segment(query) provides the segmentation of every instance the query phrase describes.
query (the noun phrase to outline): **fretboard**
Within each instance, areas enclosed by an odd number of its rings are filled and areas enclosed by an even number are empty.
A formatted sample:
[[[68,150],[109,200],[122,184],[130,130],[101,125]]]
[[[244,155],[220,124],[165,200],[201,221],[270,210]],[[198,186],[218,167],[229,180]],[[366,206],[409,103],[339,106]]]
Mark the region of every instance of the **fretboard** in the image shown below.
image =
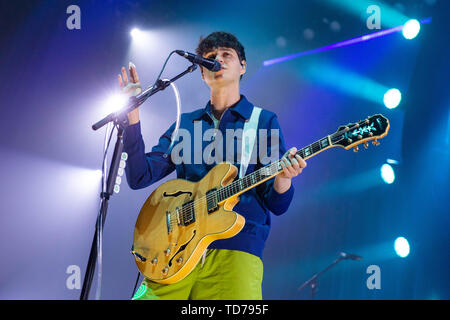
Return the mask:
[[[216,195],[215,200],[219,203],[224,201],[231,197],[238,195],[250,189],[275,176],[283,170],[280,159],[249,174],[215,191]],[[305,160],[315,155],[324,149],[330,146],[330,136],[327,136],[297,151],[297,154],[301,156]]]

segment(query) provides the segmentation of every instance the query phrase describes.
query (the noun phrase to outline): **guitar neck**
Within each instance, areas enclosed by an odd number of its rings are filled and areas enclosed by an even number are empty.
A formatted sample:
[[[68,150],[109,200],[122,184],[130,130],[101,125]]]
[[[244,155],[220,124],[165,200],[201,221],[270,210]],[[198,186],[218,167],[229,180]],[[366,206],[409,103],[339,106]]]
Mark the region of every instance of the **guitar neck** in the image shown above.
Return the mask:
[[[249,174],[217,190],[216,189],[218,203],[224,202],[228,199],[239,195],[274,177],[283,171],[283,168],[281,164],[281,160],[278,160]],[[301,156],[305,160],[309,159],[324,150],[332,147],[332,137],[329,135],[297,151],[297,155]]]

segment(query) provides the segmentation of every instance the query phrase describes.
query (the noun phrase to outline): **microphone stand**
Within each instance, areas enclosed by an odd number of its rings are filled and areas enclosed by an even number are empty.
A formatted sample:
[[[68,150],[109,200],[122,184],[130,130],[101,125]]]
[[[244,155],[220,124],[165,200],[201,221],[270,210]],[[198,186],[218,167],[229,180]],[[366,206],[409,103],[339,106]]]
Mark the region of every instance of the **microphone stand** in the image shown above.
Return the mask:
[[[321,271],[317,273],[298,288],[298,291],[300,291],[304,288],[309,285],[311,286],[311,299],[314,300],[317,290],[318,284],[318,280],[317,282],[318,277],[333,267],[337,264],[342,260],[349,259],[356,260],[360,260],[359,257],[356,259],[349,257],[344,253],[340,253],[339,257],[335,260],[327,267]]]
[[[192,64],[183,72],[171,79],[165,81],[158,79],[154,86],[149,87],[140,94],[136,96],[130,97],[128,105],[121,110],[112,113],[96,123],[92,127],[93,130],[97,130],[110,122],[114,122],[118,129],[116,142],[107,179],[106,192],[103,189],[100,194],[101,202],[100,211],[97,218],[94,237],[92,243],[86,271],[80,296],[80,300],[88,300],[98,254],[97,247],[97,241],[101,240],[103,227],[105,222],[108,206],[108,202],[110,197],[113,193],[123,149],[123,136],[125,128],[129,125],[127,116],[129,112],[138,107],[151,96],[156,93],[163,90],[172,83],[188,73],[192,72],[197,68],[197,64]]]

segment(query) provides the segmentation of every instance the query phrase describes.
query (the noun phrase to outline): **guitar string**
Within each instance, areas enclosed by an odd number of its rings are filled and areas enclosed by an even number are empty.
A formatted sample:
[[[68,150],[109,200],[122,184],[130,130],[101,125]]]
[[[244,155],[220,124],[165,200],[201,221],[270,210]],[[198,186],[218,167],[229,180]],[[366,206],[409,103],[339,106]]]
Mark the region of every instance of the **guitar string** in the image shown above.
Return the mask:
[[[189,204],[189,206],[182,207],[182,217],[185,218],[192,212],[192,210],[198,209],[199,205],[204,205],[205,203],[204,199],[206,199],[206,205],[209,203],[207,202],[215,198],[219,192],[223,192],[221,193],[227,197],[224,200],[228,198],[234,194],[227,196],[228,191],[224,191],[227,187],[231,192],[234,192],[234,188],[238,186],[233,182],[230,184],[216,190],[216,191],[202,197]],[[278,162],[274,162],[274,163],[259,169],[244,177],[234,182],[237,182],[243,179],[248,179],[252,175],[256,175],[260,170],[265,169],[270,169],[271,170],[276,168],[269,168],[274,166]],[[178,221],[173,221],[176,222]]]
[[[192,219],[193,213],[201,205],[205,205],[205,199],[206,201],[206,206],[208,205],[208,201],[212,200],[221,192],[225,192],[226,199],[242,190],[237,189],[237,192],[233,192],[238,186],[240,184],[245,183],[245,179],[249,179],[251,175],[255,175],[260,171],[269,169],[271,174],[269,175],[276,173],[279,169],[275,172],[272,173],[274,166],[278,168],[282,160],[279,160],[254,172],[234,182],[196,200],[191,203],[187,206],[182,207],[181,211],[181,217],[183,218],[183,222],[186,222],[186,218]],[[317,151],[321,151],[320,142],[328,137],[325,137],[299,150],[296,154],[304,153],[304,149],[310,148],[312,152],[310,155],[314,155]],[[172,219],[172,214],[170,212],[169,218],[171,228],[175,223],[179,223],[177,219]],[[330,139],[334,140],[334,138],[339,135],[343,136],[341,132],[345,132],[345,129],[334,134],[330,135]],[[231,189],[231,195],[227,197],[227,192],[224,188]],[[344,139],[343,137],[333,143],[336,143]],[[318,147],[318,150],[316,151],[314,147]]]
[[[280,170],[273,172],[272,171],[280,166],[281,160],[275,162],[256,171],[242,178],[207,195],[195,200],[187,206],[182,207],[182,216],[184,222],[186,218],[192,219],[192,211],[197,209],[201,205],[205,205],[204,199],[206,199],[206,207],[209,201],[217,197],[217,194],[221,192],[225,192],[226,199],[237,193],[242,190],[237,189],[238,185],[244,183],[245,185],[246,181],[244,180],[249,180],[250,176],[254,175],[263,169],[270,170],[271,175],[275,173]],[[312,152],[311,155],[313,155],[321,149],[320,142],[327,137],[325,137],[315,142],[310,145],[299,150],[296,154],[304,153],[304,149],[310,148]],[[341,132],[339,132],[329,136],[333,139]],[[169,218],[171,221],[171,226],[179,221],[174,219],[173,224],[170,216]],[[231,191],[231,195],[227,197],[227,192],[226,188]],[[318,147],[318,151],[313,151],[317,148],[314,147]],[[343,140],[342,138],[337,141]],[[233,191],[237,190],[237,192]]]
[[[183,219],[187,218],[191,218],[192,214],[192,210],[198,209],[199,205],[205,205],[204,197],[206,200],[206,205],[208,205],[208,202],[216,197],[218,193],[222,192],[222,195],[225,195],[225,199],[230,197],[239,192],[243,191],[238,189],[240,185],[244,184],[245,185],[249,182],[251,183],[243,189],[244,190],[252,185],[251,180],[251,176],[257,176],[258,172],[262,176],[270,176],[280,171],[280,166],[281,160],[278,160],[269,165],[259,169],[244,177],[211,193],[196,200],[188,205],[189,206],[182,207],[182,215]],[[303,149],[310,148],[314,150],[314,146],[318,146],[320,151],[320,146],[319,142],[323,140],[323,138],[306,147],[301,149],[295,153],[301,155]],[[261,174],[261,171],[269,171],[271,174]],[[168,218],[171,220],[171,226],[177,222],[177,220],[172,221],[171,217]],[[226,194],[231,191],[231,195]],[[311,154],[317,153],[313,151]],[[255,179],[259,182],[258,179],[258,178]]]
[[[226,199],[241,191],[242,190],[237,189],[237,192],[234,192],[235,188],[238,187],[238,184],[246,183],[244,179],[250,179],[250,175],[251,176],[265,169],[266,171],[270,169],[271,175],[275,174],[279,169],[275,172],[272,173],[273,168],[274,164],[277,168],[279,168],[278,164],[280,164],[282,160],[277,160],[277,161],[254,172],[223,187],[200,198],[195,200],[187,206],[181,207],[183,222],[185,218],[192,218],[192,211],[195,211],[200,205],[204,205],[206,199],[206,204],[215,197],[218,198],[219,192],[225,192]],[[333,144],[337,143],[343,140],[345,136],[344,133],[348,131],[353,130],[353,126],[347,130],[344,129],[337,132],[319,140],[297,151],[296,154],[304,153],[303,149],[304,150],[308,148],[312,151],[311,156],[321,150],[320,143],[323,139],[327,139],[329,137]],[[172,221],[172,212],[169,215],[169,222],[171,226],[177,222],[177,220]],[[229,196],[227,196],[225,189],[231,190],[232,194]],[[338,135],[340,139],[333,141]],[[318,147],[318,150],[316,152],[314,147]],[[244,188],[244,190],[249,187],[248,186]]]

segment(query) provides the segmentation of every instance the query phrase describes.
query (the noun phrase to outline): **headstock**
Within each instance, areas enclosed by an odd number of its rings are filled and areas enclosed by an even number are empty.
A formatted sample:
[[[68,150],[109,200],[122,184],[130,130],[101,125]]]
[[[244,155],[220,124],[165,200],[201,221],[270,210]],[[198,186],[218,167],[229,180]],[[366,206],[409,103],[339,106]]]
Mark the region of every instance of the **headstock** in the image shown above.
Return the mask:
[[[333,146],[339,146],[349,150],[352,146],[355,152],[359,150],[358,145],[364,142],[364,147],[368,149],[368,141],[372,141],[374,145],[379,145],[378,139],[382,138],[386,136],[390,127],[389,120],[379,113],[364,120],[359,121],[355,123],[351,123],[344,126],[339,127],[336,133],[329,135]]]

